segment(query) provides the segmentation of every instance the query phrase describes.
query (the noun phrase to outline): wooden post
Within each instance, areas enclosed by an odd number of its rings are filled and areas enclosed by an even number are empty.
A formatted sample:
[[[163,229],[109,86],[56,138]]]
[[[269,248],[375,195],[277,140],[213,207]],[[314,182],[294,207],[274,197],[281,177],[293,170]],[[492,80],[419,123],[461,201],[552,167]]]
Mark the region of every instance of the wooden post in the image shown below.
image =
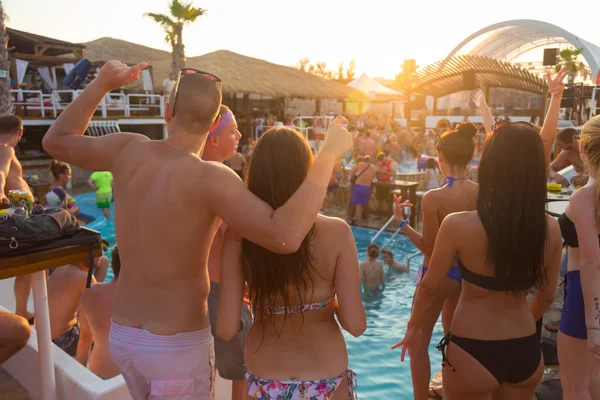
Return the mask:
[[[321,101],[320,99],[316,99],[316,107],[315,114],[317,115],[321,115]]]

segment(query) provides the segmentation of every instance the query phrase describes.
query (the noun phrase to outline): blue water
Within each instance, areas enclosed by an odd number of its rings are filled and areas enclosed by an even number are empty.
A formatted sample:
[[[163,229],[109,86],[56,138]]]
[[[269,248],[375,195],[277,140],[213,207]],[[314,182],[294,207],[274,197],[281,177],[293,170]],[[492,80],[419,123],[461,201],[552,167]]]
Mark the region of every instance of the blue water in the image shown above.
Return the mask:
[[[387,270],[386,284],[380,296],[362,296],[367,316],[367,330],[357,339],[344,331],[349,354],[350,366],[358,375],[358,392],[360,400],[373,400],[390,399],[407,400],[413,398],[409,359],[401,363],[399,349],[393,351],[389,348],[402,338],[409,318],[414,290],[413,279],[424,258],[420,254],[411,261],[411,274],[402,274]],[[95,193],[76,196],[77,204],[84,213],[94,216],[97,219],[86,227],[100,231],[104,239],[109,240],[111,248],[116,243],[113,218],[107,221],[95,204]],[[374,243],[389,248],[398,260],[405,263],[408,256],[416,252],[416,249],[404,235],[397,235],[391,243],[387,243],[392,234],[383,232]],[[360,262],[366,260],[366,248],[377,231],[352,226]],[[441,353],[434,348],[444,335],[439,321],[433,334],[429,350],[433,374],[439,370],[441,362]],[[106,280],[113,280],[113,271],[109,269]]]

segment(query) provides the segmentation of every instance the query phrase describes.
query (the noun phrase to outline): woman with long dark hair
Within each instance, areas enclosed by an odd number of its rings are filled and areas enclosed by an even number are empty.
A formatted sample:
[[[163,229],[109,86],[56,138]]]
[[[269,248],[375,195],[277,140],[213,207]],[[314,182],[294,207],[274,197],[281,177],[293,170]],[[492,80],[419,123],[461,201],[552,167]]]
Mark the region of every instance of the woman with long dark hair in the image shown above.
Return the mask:
[[[558,279],[562,248],[559,224],[545,213],[546,189],[546,166],[544,148],[540,135],[530,124],[503,122],[497,123],[486,143],[479,167],[479,194],[475,211],[457,213],[447,216],[441,224],[430,263],[431,267],[421,282],[404,339],[398,344],[403,346],[402,360],[407,349],[413,350],[421,345],[420,326],[432,307],[444,298],[443,285],[450,270],[457,264],[462,278],[462,289],[449,332],[438,346],[443,355],[444,399],[487,399],[491,393],[494,399],[530,399],[543,374],[544,363],[536,330],[536,324],[553,300]],[[533,287],[538,288],[530,305],[526,297]]]
[[[477,129],[472,123],[461,123],[454,130],[446,131],[439,139],[436,147],[441,172],[446,176],[446,182],[439,188],[428,191],[422,198],[423,220],[422,235],[407,224],[408,220],[402,221],[402,208],[397,200],[395,205],[396,221],[402,225],[402,231],[424,255],[424,263],[418,273],[416,284],[427,271],[440,225],[446,216],[455,212],[475,210],[478,191],[478,185],[467,178],[467,167],[473,156],[475,146],[474,139]],[[413,349],[410,355],[414,396],[416,400],[425,400],[429,398],[431,371],[428,347],[435,324],[441,313],[444,332],[448,332],[459,296],[461,279],[457,267],[453,267],[442,284],[444,298],[437,299],[420,323],[420,327],[425,345],[423,348]]]
[[[564,241],[568,248],[568,256],[567,273],[565,279],[564,304],[558,332],[558,353],[561,370],[561,382],[565,399],[600,399],[600,247],[599,240],[600,214],[599,210],[600,190],[597,181],[600,168],[600,116],[596,116],[584,125],[580,141],[580,153],[589,171],[589,179],[586,185],[575,192],[571,197],[566,210],[558,219]]]
[[[359,336],[366,329],[366,317],[360,294],[360,280],[356,248],[350,227],[342,220],[319,215],[314,222],[314,226],[295,253],[287,255],[279,255],[241,238],[229,228],[225,235],[221,259],[221,289],[217,319],[217,334],[224,340],[230,340],[240,328],[240,311],[246,285],[255,320],[245,344],[245,358],[249,390],[247,398],[259,397],[264,399],[297,398],[302,394],[310,399],[348,399],[354,396],[356,377],[348,367],[348,357],[345,342],[339,325],[354,336]],[[283,205],[301,184],[313,160],[312,152],[306,141],[296,130],[282,127],[266,131],[258,141],[248,169],[246,182],[249,190],[275,209]]]

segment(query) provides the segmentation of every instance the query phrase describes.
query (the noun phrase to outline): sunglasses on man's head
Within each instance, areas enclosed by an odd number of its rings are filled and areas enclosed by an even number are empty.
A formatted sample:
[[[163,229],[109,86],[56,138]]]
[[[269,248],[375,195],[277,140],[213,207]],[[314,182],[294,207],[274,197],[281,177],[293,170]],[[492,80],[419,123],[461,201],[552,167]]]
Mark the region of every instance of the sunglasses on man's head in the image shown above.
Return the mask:
[[[214,82],[218,89],[221,90],[222,82],[220,78],[213,74],[206,72],[190,68],[183,68],[179,70],[179,71],[174,90],[175,90],[173,100],[172,108],[172,112],[171,116],[174,117],[177,100],[180,86],[182,78],[189,75],[193,75],[198,74],[209,79]]]

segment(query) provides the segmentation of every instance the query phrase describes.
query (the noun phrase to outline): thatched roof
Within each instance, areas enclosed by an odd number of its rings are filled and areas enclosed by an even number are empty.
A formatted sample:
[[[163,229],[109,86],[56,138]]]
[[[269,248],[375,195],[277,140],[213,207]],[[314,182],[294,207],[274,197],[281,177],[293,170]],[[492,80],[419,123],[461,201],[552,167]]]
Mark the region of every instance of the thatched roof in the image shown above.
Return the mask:
[[[6,30],[9,37],[9,47],[15,47],[17,52],[36,54],[36,47],[42,47],[46,50],[42,54],[52,56],[66,54],[75,51],[84,49],[85,45],[73,43],[36,34],[22,31],[7,27]]]
[[[364,95],[338,82],[323,79],[293,68],[223,50],[200,56],[187,58],[188,67],[210,72],[220,77],[223,81],[223,92],[230,95],[234,93],[256,93],[280,98],[284,97],[348,99],[367,99]],[[104,61],[115,59],[128,63],[137,63],[145,61],[152,65],[155,87],[161,87],[164,80],[168,79],[171,67],[171,56],[168,52],[112,38],[101,38],[86,44],[86,57],[93,61]]]

